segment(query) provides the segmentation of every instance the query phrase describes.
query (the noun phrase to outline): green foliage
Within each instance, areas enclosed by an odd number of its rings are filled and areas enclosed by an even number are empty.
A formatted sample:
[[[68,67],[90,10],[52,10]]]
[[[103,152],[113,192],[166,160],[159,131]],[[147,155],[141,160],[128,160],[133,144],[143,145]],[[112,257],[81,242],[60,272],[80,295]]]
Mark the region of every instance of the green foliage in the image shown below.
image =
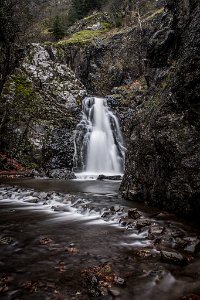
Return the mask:
[[[83,18],[88,15],[88,13],[92,11],[92,10],[99,9],[101,8],[105,1],[103,0],[72,0],[71,7],[69,11],[68,20],[69,26],[73,24],[74,22]]]
[[[29,24],[28,19],[29,14],[26,2],[25,0],[1,0],[0,3],[0,95],[2,91],[8,75],[14,70],[18,61],[19,52],[20,44],[23,44],[24,32]],[[0,116],[2,113],[0,110]]]
[[[50,30],[55,38],[57,40],[62,39],[64,36],[65,35],[62,22],[60,18],[57,15],[54,20],[52,29],[50,29]]]
[[[112,28],[112,24],[108,22],[102,22],[101,25],[103,29],[111,29]]]
[[[122,26],[123,22],[123,17],[119,14],[115,14],[114,17],[114,22],[116,27],[118,28]]]
[[[96,37],[97,37],[104,32],[106,31],[104,30],[94,30],[96,31],[90,30],[83,30],[79,32],[73,34],[69,39],[65,40],[59,42],[58,45],[73,44],[73,43],[84,44],[88,42],[90,42]]]

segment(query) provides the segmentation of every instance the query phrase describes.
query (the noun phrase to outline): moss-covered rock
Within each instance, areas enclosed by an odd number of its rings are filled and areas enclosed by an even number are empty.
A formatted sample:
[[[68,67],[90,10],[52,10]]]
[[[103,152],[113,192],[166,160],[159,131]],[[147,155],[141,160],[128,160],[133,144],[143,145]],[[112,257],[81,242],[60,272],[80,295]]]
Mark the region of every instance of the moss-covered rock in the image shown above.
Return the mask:
[[[52,161],[51,155],[55,155],[59,158],[56,166],[54,162],[54,167],[72,167],[72,160],[73,144],[66,145],[65,153],[63,153],[62,144],[62,140],[57,140],[57,152],[52,152],[48,154],[48,151],[51,147],[51,134],[64,127],[69,136],[73,136],[73,132],[80,115],[80,104],[83,98],[86,94],[85,88],[66,65],[59,63],[57,56],[58,50],[49,45],[44,46],[39,44],[33,44],[27,48],[25,57],[20,66],[5,84],[2,96],[2,102],[5,108],[6,116],[4,123],[4,131],[1,135],[1,142],[2,150],[17,158],[23,164],[29,166],[36,163],[37,165],[46,164],[51,167],[46,158]],[[62,157],[61,152],[66,158],[68,151],[70,154],[67,161]],[[45,159],[42,158],[45,153]],[[45,146],[45,151],[42,150]]]
[[[73,34],[67,39],[63,40],[59,42],[58,41],[58,45],[76,44],[85,44],[90,42],[95,38],[101,35],[101,34],[105,32],[105,29],[101,28],[103,29],[93,30],[83,30]]]

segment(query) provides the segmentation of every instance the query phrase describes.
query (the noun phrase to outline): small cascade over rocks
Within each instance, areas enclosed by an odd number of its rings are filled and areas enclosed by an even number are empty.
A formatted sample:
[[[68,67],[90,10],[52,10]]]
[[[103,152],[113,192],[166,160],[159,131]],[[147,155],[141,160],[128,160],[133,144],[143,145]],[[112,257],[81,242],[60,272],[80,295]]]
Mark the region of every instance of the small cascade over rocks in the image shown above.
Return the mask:
[[[83,102],[83,114],[80,123],[77,125],[74,143],[75,144],[74,163],[74,171],[79,173],[77,177],[80,178],[97,178],[101,174],[107,175],[122,174],[124,169],[125,149],[122,135],[117,117],[113,113],[108,107],[106,99],[94,97],[86,97]]]

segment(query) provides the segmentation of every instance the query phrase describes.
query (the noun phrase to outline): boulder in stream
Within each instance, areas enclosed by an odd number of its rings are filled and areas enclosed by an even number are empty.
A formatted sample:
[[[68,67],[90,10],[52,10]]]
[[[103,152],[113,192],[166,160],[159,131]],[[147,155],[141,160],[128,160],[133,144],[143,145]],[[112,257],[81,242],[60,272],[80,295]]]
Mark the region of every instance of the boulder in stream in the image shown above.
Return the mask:
[[[122,176],[120,175],[107,176],[105,175],[99,175],[97,179],[98,180],[122,180]]]
[[[59,179],[63,179],[67,180],[74,179],[76,178],[75,174],[71,171],[67,169],[63,168],[64,169],[58,169],[48,170],[47,172],[47,176],[51,178]]]
[[[169,251],[161,251],[161,260],[166,263],[178,265],[187,265],[188,263],[188,261],[186,257],[184,257],[181,253],[177,252]]]

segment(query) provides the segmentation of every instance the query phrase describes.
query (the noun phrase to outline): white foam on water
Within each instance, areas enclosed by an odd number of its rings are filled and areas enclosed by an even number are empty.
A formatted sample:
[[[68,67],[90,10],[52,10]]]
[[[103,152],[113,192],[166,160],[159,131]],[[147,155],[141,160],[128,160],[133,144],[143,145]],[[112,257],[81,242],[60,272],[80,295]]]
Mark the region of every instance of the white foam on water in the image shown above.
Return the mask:
[[[81,173],[76,174],[78,179],[87,180],[95,180],[101,174],[108,176],[112,176],[118,174],[122,174],[124,169],[125,149],[123,140],[119,124],[118,119],[108,107],[106,99],[95,97],[86,97],[83,102],[83,113],[82,118],[77,127],[74,142],[75,147],[74,158],[74,163],[75,169],[80,169]]]
[[[121,176],[122,178],[123,174],[124,173],[110,173],[106,172],[102,173],[94,172],[93,173],[87,172],[81,172],[79,173],[75,173],[76,179],[73,180],[76,181],[83,181],[98,180],[96,179],[100,176],[98,175],[103,175],[108,177],[113,176]],[[114,180],[115,182],[119,181],[119,182],[122,180]],[[109,181],[113,181],[111,180],[109,179]]]

